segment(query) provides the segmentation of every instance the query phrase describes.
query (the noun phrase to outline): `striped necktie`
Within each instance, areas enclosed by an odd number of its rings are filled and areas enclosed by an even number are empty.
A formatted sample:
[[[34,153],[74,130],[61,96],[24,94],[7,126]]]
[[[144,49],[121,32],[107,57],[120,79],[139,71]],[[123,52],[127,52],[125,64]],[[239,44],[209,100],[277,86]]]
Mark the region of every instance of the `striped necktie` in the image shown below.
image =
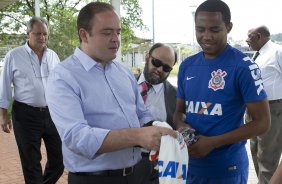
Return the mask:
[[[148,83],[145,81],[141,83],[142,90],[141,95],[144,101],[145,103],[147,99],[147,94],[150,89],[151,89],[152,85]]]

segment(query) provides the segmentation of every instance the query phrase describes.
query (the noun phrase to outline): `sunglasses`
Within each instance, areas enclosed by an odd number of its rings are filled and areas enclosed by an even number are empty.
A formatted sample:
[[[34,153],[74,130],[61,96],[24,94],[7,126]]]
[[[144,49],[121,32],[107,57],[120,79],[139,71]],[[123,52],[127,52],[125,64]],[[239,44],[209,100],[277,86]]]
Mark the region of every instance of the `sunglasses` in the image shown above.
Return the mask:
[[[151,60],[152,65],[156,67],[157,67],[157,68],[162,66],[163,71],[165,72],[169,72],[174,68],[171,67],[167,64],[163,64],[163,62],[161,60],[157,59],[152,56],[149,57],[153,58]]]

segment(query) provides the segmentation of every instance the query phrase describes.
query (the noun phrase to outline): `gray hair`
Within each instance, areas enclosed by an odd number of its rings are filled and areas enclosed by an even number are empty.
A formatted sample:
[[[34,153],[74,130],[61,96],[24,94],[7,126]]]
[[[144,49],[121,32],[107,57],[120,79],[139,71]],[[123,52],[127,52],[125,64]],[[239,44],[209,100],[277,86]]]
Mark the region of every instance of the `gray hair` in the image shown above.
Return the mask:
[[[36,23],[42,23],[46,25],[48,29],[48,24],[47,20],[41,17],[32,17],[27,23],[27,34],[31,32],[33,28],[33,25]]]

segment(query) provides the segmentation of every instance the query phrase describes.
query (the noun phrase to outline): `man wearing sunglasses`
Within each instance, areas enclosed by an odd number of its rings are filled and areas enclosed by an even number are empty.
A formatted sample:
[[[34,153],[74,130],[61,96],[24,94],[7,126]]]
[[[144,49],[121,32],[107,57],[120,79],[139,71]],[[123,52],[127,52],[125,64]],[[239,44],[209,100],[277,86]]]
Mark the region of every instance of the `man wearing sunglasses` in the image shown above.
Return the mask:
[[[173,67],[177,60],[177,55],[173,48],[169,45],[161,43],[156,43],[150,48],[149,52],[145,57],[145,66],[142,74],[137,77],[139,86],[139,90],[146,106],[149,109],[155,120],[162,121],[166,121],[174,128],[172,121],[176,103],[176,88],[171,84],[167,80],[168,77]],[[146,184],[152,184],[158,183],[158,171],[153,169],[154,165],[149,161],[149,153],[147,150],[143,150],[142,155],[142,160],[136,165],[134,175],[135,183]],[[147,86],[147,91],[144,91],[143,86],[145,82]],[[145,100],[144,95],[147,95],[146,99]]]

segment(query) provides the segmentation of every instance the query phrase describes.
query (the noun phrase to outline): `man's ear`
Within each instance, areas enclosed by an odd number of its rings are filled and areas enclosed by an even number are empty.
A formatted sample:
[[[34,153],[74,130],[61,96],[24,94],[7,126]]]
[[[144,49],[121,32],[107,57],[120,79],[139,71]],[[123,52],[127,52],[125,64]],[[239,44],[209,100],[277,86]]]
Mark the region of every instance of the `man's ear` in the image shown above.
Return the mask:
[[[231,22],[226,26],[228,34],[232,29],[233,27],[233,23]]]
[[[30,39],[30,32],[27,33],[27,38]]]
[[[87,42],[88,38],[87,40],[87,34],[88,34],[86,30],[82,28],[80,29],[79,30],[79,36],[82,41],[83,42]]]
[[[258,40],[262,38],[262,37],[261,33],[257,33]]]

